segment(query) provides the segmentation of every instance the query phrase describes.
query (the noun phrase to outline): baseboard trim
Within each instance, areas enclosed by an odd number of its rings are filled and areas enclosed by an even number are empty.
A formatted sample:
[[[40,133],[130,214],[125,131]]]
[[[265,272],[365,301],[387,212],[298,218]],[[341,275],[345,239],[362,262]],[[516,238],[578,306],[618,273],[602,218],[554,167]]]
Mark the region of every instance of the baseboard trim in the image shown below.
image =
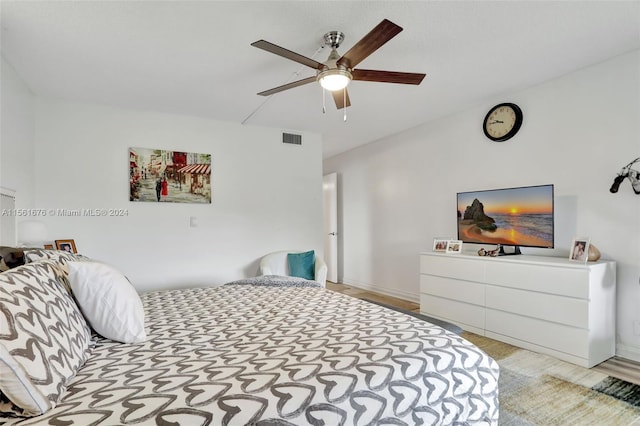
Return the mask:
[[[390,289],[383,287],[378,286],[371,284],[359,282],[357,280],[353,280],[346,278],[339,281],[343,284],[358,288],[365,290],[374,292],[416,303],[420,303],[419,293],[415,293],[398,290]]]
[[[640,347],[634,346],[618,343],[616,346],[616,356],[630,360],[640,362]]]

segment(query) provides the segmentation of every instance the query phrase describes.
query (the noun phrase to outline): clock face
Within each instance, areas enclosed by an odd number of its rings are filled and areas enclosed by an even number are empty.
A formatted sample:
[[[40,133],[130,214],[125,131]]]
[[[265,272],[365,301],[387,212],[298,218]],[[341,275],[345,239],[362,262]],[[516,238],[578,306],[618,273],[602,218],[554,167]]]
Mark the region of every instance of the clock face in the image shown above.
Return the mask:
[[[485,118],[483,127],[485,135],[490,139],[494,141],[504,141],[514,136],[518,131],[522,123],[522,112],[517,105],[510,103],[504,103],[496,106],[489,111]]]

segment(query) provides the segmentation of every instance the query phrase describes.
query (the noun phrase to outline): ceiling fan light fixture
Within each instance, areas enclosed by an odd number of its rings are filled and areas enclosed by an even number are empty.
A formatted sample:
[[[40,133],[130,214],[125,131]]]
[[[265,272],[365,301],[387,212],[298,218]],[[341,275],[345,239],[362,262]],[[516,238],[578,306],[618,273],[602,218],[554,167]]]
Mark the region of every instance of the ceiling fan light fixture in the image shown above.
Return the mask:
[[[344,69],[336,68],[338,69],[329,69],[318,73],[317,80],[323,88],[329,91],[335,91],[344,89],[350,82],[352,78],[351,74],[348,70]]]
[[[294,81],[257,94],[263,96],[268,96],[297,87],[315,82],[319,83],[323,88],[323,112],[325,90],[331,91],[337,109],[348,108],[351,104],[347,88],[351,80],[388,83],[419,85],[426,75],[422,73],[413,73],[377,70],[371,70],[356,68],[360,63],[402,31],[402,27],[384,18],[382,21],[341,56],[337,51],[345,38],[344,33],[337,31],[328,32],[324,36],[324,45],[332,49],[326,61],[322,63],[264,40],[258,40],[251,45],[295,62],[314,70],[316,75]]]

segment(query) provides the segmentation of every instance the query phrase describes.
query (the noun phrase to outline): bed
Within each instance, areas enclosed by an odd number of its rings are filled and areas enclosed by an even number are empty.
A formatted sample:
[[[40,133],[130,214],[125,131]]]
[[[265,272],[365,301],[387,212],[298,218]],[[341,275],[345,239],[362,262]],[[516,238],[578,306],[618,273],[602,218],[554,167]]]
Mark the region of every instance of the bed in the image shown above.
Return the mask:
[[[0,417],[0,424],[11,425],[53,424],[100,425],[128,424],[189,425],[388,425],[498,424],[498,364],[477,347],[455,334],[417,318],[320,287],[317,283],[289,277],[267,276],[237,281],[222,286],[144,293],[140,298],[144,311],[146,337],[141,343],[119,343],[92,332],[89,348],[52,407],[36,417]],[[59,287],[72,295],[74,289],[67,282],[66,260],[58,267],[50,260],[38,260],[0,275],[41,264],[52,270]]]

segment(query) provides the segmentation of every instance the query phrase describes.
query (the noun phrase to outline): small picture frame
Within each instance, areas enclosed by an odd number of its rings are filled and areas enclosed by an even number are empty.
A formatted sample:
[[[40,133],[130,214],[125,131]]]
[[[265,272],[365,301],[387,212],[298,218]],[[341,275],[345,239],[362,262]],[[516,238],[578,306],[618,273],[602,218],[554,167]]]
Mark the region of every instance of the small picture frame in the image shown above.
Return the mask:
[[[586,263],[588,258],[588,253],[590,242],[590,238],[586,237],[575,237],[572,242],[570,250],[569,258],[570,260],[582,263]]]
[[[436,252],[446,252],[448,246],[449,240],[447,239],[438,238],[434,238],[433,247],[433,251]]]
[[[462,252],[462,248],[463,242],[460,240],[449,240],[447,246],[446,253],[460,253]]]
[[[70,253],[77,253],[75,243],[73,239],[68,239],[64,240],[55,240],[56,249],[66,251]]]
[[[44,244],[43,248],[44,246],[44,250],[45,249],[53,250],[54,248],[53,244]]]

